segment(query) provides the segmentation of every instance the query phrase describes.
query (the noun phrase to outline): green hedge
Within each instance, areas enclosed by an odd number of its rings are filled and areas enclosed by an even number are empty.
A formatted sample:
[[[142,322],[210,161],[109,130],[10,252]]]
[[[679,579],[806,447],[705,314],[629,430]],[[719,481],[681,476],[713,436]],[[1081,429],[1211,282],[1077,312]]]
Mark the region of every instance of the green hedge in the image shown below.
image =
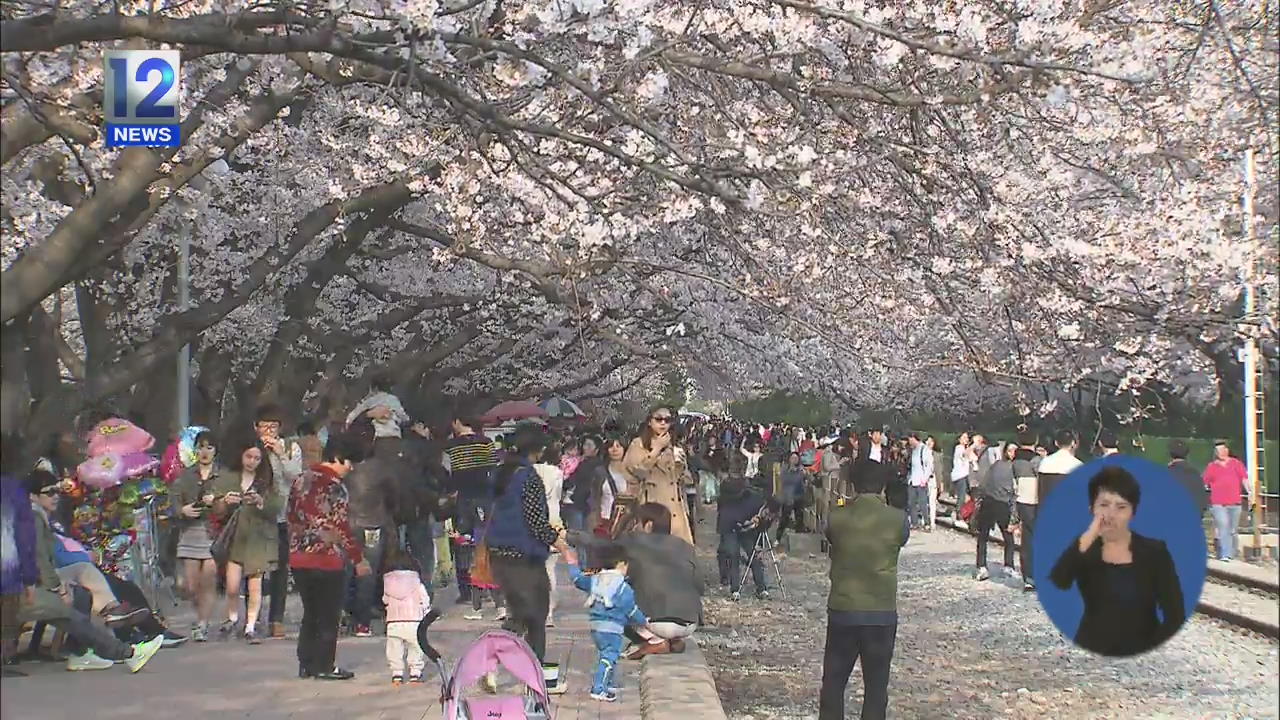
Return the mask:
[[[1160,464],[1165,464],[1169,461],[1168,446],[1174,438],[1167,437],[1145,436],[1141,438],[1142,448],[1133,447],[1133,436],[1120,436],[1121,450],[1129,454],[1144,458]],[[1267,493],[1276,493],[1280,488],[1280,443],[1269,438],[1265,443],[1265,463],[1263,480]],[[1188,444],[1190,452],[1188,460],[1202,469],[1212,460],[1215,439],[1195,438],[1184,438]],[[951,456],[958,433],[920,431],[934,436],[943,452],[943,463],[949,475]],[[1231,439],[1231,449],[1238,455],[1243,454],[1244,444],[1243,439]],[[1013,433],[1003,435],[996,433],[992,436],[1012,439]],[[1050,446],[1045,437],[1041,442]],[[1082,453],[1081,460],[1088,460]]]

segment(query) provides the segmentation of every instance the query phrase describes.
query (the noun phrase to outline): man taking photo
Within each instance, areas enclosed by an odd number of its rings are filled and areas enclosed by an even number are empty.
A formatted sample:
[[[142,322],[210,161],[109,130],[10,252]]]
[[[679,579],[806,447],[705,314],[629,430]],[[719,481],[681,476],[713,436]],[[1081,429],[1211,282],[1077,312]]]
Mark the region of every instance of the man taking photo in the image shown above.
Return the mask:
[[[864,687],[863,720],[878,720],[886,717],[891,660],[893,656],[897,624],[896,599],[898,555],[911,533],[906,512],[887,505],[884,496],[886,474],[879,472],[859,472],[853,478],[856,496],[844,505],[831,510],[827,533],[831,559],[828,621],[820,698],[819,720],[844,720],[845,691],[854,666],[861,658]]]

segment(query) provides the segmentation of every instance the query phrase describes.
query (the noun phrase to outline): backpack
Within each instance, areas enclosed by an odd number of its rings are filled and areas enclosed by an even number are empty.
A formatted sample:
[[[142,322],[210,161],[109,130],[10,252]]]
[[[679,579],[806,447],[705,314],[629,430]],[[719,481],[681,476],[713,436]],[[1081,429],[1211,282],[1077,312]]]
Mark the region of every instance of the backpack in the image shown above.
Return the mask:
[[[817,460],[817,448],[810,448],[800,452],[800,464],[806,466],[812,466]]]

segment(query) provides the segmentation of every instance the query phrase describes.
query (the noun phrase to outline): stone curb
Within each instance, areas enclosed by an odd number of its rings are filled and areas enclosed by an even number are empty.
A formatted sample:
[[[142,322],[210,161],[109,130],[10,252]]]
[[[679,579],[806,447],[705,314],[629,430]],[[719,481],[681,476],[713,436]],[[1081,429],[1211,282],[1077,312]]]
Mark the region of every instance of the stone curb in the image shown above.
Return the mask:
[[[686,640],[685,653],[646,656],[641,660],[640,687],[641,717],[647,720],[670,720],[677,717],[683,720],[728,720],[721,704],[712,674],[695,637]]]

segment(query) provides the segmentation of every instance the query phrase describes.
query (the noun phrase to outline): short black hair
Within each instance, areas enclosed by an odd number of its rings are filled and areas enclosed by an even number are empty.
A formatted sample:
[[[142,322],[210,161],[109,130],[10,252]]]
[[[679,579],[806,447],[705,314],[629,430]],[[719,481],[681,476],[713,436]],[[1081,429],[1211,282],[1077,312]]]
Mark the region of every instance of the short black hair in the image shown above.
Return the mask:
[[[1102,468],[1089,482],[1089,504],[1091,508],[1100,493],[1105,490],[1118,495],[1129,502],[1136,514],[1141,495],[1140,485],[1132,474],[1123,468],[1113,465]]]
[[[366,456],[366,443],[363,438],[356,434],[349,432],[332,433],[323,449],[322,460],[328,463],[336,463],[346,460],[355,464],[363,461]]]
[[[562,455],[560,448],[556,443],[552,442],[544,450],[539,463],[550,465],[559,465]]]
[[[1076,442],[1077,438],[1075,431],[1069,428],[1062,428],[1056,433],[1055,440],[1057,448],[1068,448],[1072,443]]]
[[[315,425],[309,421],[303,421],[298,424],[296,434],[299,436],[308,436],[318,434]]]
[[[1169,445],[1168,451],[1171,458],[1176,459],[1185,460],[1189,453],[1189,448],[1188,443],[1184,440],[1179,438],[1171,441]]]
[[[25,486],[29,494],[39,494],[41,490],[48,487],[58,485],[59,479],[52,473],[43,469],[38,468],[31,471],[27,476],[25,480]]]
[[[393,381],[389,373],[385,372],[376,372],[371,379],[371,386],[375,391],[386,392],[391,392],[394,385]]]
[[[283,425],[284,421],[284,414],[283,410],[279,405],[272,403],[267,403],[258,407],[255,414],[255,423],[260,422],[277,422]]]
[[[878,472],[862,472],[858,473],[853,473],[853,486],[855,491],[859,494],[868,494],[877,495],[884,492],[886,484],[886,479],[882,473]],[[851,472],[852,464],[846,467],[846,472]]]
[[[196,435],[192,444],[192,448],[197,448],[203,443],[215,448],[215,450],[218,446],[218,442],[213,432],[209,430],[203,430]]]
[[[1118,449],[1119,443],[1115,432],[1111,430],[1102,430],[1098,437],[1098,443],[1100,447],[1107,449]]]
[[[664,505],[652,502],[642,503],[636,510],[635,515],[637,525],[642,527],[647,522],[652,523],[651,534],[671,535],[672,512]]]
[[[1023,447],[1034,446],[1038,441],[1038,433],[1026,427],[1022,427],[1017,430],[1016,437],[1016,444]]]
[[[620,562],[626,562],[628,558],[626,550],[621,544],[611,542],[597,546],[593,545],[591,551],[592,558],[601,568],[610,569],[615,568]]]

